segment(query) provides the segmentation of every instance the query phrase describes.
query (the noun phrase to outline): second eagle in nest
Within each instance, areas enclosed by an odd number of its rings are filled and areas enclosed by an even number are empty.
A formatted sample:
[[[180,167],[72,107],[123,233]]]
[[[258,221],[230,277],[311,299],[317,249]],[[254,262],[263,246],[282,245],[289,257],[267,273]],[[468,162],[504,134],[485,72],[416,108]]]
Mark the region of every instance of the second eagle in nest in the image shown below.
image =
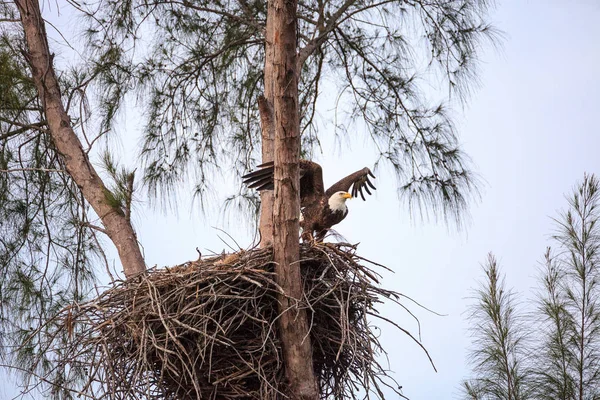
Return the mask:
[[[361,198],[365,200],[363,190],[370,195],[370,189],[376,189],[370,179],[375,177],[369,168],[364,168],[349,175],[334,184],[325,191],[324,188],[321,165],[307,160],[300,160],[299,164],[300,172],[300,200],[301,204],[300,217],[300,226],[302,230],[302,239],[305,241],[313,239],[321,242],[331,227],[340,222],[348,215],[346,200],[360,194]],[[256,170],[242,177],[249,188],[254,188],[260,191],[274,189],[274,162],[268,162],[258,166]]]

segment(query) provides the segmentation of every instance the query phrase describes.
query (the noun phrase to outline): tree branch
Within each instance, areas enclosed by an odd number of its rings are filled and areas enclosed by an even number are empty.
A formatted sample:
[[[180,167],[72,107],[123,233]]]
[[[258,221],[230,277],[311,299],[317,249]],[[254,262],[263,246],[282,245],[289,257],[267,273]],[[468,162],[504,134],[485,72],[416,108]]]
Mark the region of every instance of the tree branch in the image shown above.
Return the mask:
[[[145,3],[144,6],[154,5],[169,4],[174,4],[178,5],[195,10],[196,11],[211,13],[225,17],[241,23],[243,23],[256,29],[260,32],[264,32],[265,27],[256,21],[254,18],[244,18],[226,11],[222,8],[213,8],[197,6],[186,0],[181,1],[173,0],[169,0],[167,1],[158,1],[150,3]],[[246,9],[244,9],[244,15],[248,17],[249,15]],[[239,0],[238,1],[243,9],[245,5]]]
[[[50,134],[59,154],[63,156],[66,170],[80,189],[84,197],[100,218],[108,235],[117,248],[126,277],[129,278],[145,272],[146,266],[132,226],[119,207],[111,203],[112,195],[97,173],[83,149],[81,142],[75,133],[63,104],[59,84],[53,65],[53,58],[49,49],[47,35],[38,0],[14,0],[20,14],[25,36],[27,51],[24,55],[31,68],[32,76],[49,125]]]
[[[31,124],[22,124],[12,121],[7,120],[0,117],[0,121],[5,122],[9,124],[20,126],[20,128],[10,131],[0,135],[0,141],[6,140],[12,137],[28,131],[29,130],[37,130],[43,132],[49,132],[41,127],[48,125],[46,120]]]
[[[88,222],[84,222],[83,221],[82,226],[84,226],[102,233],[107,235],[108,237],[108,233],[105,229],[95,225]]]
[[[299,67],[300,69],[308,57],[319,47],[323,44],[328,37],[330,33],[348,19],[355,15],[364,11],[390,3],[396,2],[399,0],[386,0],[379,2],[373,3],[357,9],[344,16],[343,15],[353,3],[356,3],[356,0],[347,0],[331,17],[327,19],[325,27],[322,24],[322,15],[323,11],[320,6],[319,14],[319,20],[317,24],[319,35],[307,43],[299,52],[298,59]]]
[[[318,47],[326,40],[330,32],[338,26],[338,20],[349,7],[357,1],[355,0],[346,0],[338,10],[326,21],[326,25],[324,27],[317,23],[317,28],[320,34],[309,42],[298,52],[297,63],[297,69],[300,70],[306,60],[315,50]],[[321,15],[318,19],[321,20]]]
[[[49,172],[47,173],[53,172],[62,173],[66,173],[67,171],[60,169],[39,168],[12,168],[10,169],[0,169],[0,172],[5,173],[22,172],[26,171],[30,171]]]

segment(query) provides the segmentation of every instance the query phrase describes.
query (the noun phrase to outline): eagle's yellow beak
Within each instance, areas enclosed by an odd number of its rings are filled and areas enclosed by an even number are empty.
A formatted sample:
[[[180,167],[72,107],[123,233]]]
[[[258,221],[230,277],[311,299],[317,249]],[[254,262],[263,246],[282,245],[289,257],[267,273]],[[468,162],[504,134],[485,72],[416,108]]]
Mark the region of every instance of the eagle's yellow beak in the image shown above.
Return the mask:
[[[345,193],[341,196],[346,199],[350,199],[354,197],[349,193],[345,192],[347,193]]]

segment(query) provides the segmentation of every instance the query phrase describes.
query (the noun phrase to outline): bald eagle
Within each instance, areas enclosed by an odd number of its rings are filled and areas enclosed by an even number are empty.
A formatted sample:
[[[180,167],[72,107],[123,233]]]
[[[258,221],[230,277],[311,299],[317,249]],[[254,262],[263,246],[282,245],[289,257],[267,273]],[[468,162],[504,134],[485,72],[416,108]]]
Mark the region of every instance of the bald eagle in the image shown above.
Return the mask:
[[[303,232],[302,237],[303,241],[311,240],[322,241],[331,227],[340,222],[347,216],[348,212],[346,201],[360,194],[361,198],[365,200],[364,190],[368,195],[372,194],[369,188],[376,189],[369,177],[375,178],[372,172],[366,167],[347,176],[334,184],[325,191],[324,188],[321,165],[307,160],[300,160],[299,164],[300,172],[300,200],[301,204],[300,217],[300,226]],[[249,188],[254,188],[260,191],[274,189],[274,162],[268,162],[258,166],[258,169],[242,177]]]

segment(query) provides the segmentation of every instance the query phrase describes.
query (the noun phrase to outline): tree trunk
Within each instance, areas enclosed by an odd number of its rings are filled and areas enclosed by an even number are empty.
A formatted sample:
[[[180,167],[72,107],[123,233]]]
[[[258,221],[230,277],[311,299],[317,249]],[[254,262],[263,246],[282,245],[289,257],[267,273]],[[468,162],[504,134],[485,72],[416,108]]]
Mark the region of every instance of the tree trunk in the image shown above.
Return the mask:
[[[82,192],[84,197],[100,218],[108,235],[117,248],[118,252],[126,277],[129,278],[145,271],[146,267],[133,228],[121,209],[117,206],[111,205],[107,198],[110,193],[94,169],[84,151],[81,143],[72,128],[69,117],[62,103],[60,90],[53,66],[53,57],[50,53],[44,23],[37,0],[15,0],[24,30],[28,50],[26,56],[28,62],[31,68],[33,78],[40,97],[49,126],[50,134],[58,151],[63,157],[67,171]]]
[[[290,398],[294,400],[315,400],[319,399],[316,379],[314,373],[308,321],[305,308],[299,307],[303,299],[303,288],[299,260],[299,211],[300,207],[299,174],[300,137],[299,128],[297,49],[297,0],[269,0],[267,26],[267,52],[266,63],[270,62],[269,48],[272,48],[272,70],[265,68],[265,83],[266,91],[272,85],[273,93],[274,129],[275,133],[274,148],[275,173],[274,180],[273,230],[273,244],[276,278],[277,282],[284,291],[279,297],[280,312],[279,325],[279,333],[282,345],[286,375],[288,381]]]

